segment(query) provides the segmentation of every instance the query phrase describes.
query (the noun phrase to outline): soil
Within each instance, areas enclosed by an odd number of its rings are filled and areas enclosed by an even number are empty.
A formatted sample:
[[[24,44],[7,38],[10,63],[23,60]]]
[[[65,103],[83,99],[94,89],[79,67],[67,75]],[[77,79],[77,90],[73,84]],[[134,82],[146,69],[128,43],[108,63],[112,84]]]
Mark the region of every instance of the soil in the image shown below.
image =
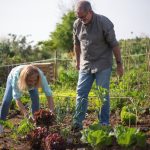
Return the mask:
[[[11,130],[6,128],[5,130],[4,128],[4,134],[1,134],[0,137],[0,150],[30,150],[32,149],[28,140],[24,137],[16,138],[18,139],[11,138],[12,131]],[[150,114],[144,114],[140,117],[139,121],[140,120],[137,124],[136,127],[139,128],[142,132],[146,133],[147,137],[147,148],[146,146],[145,150],[150,150]],[[19,113],[21,112],[11,111],[10,112],[9,116],[9,121],[11,121],[14,125],[18,125],[18,124],[23,118],[23,116]],[[92,149],[89,145],[85,144],[78,143],[74,145],[68,145],[68,146],[67,150],[92,150]],[[96,115],[93,113],[89,113],[83,123],[84,124],[84,128],[88,127],[91,124],[96,120],[97,120]],[[110,123],[112,127],[116,125],[117,124],[121,124],[121,121],[119,116],[117,112],[110,115]],[[113,145],[105,148],[104,150],[122,150],[121,147],[116,144],[114,139],[114,141]],[[64,127],[65,125],[67,126],[71,125],[72,119],[71,119],[72,117],[68,115],[64,120]],[[142,150],[137,148],[134,150]],[[77,140],[79,140],[79,137],[77,137]],[[135,127],[135,126],[131,126],[134,127]]]

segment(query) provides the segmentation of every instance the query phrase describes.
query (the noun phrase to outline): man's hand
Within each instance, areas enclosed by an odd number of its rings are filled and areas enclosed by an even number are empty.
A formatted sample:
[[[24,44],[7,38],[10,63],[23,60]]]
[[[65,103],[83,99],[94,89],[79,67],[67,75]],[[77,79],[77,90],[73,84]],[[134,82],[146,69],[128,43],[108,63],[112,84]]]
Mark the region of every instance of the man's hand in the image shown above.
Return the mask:
[[[117,64],[117,70],[116,68],[117,73],[120,77],[123,76],[124,71],[123,66],[122,64]]]

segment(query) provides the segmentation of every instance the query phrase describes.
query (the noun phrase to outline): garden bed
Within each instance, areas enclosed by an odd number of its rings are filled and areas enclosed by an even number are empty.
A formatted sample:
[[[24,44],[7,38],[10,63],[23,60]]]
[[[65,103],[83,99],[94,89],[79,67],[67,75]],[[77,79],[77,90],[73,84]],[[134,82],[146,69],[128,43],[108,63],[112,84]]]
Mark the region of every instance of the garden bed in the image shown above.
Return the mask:
[[[5,128],[4,133],[4,134],[0,136],[0,149],[5,150],[24,150],[22,149],[28,150],[32,149],[29,139],[28,139],[25,137],[19,137],[13,138],[11,137],[12,133],[13,132],[9,129]],[[146,115],[142,115],[140,119],[140,122],[138,122],[137,127],[138,128],[147,135],[147,144],[145,148],[145,150],[146,150],[150,149],[150,114],[144,114]],[[74,139],[76,139],[76,142],[72,143],[66,145],[66,149],[72,150],[75,149],[89,150],[92,150],[92,148],[89,144],[85,143],[82,143],[80,140],[80,136],[77,136],[73,133],[71,134]],[[9,120],[15,125],[16,127],[23,118],[23,116],[18,112],[11,111],[10,115],[9,116]],[[72,120],[72,116],[69,116],[69,115],[65,117],[64,122],[64,123],[59,126],[58,125],[54,125],[51,127],[49,127],[54,129],[52,130],[58,130],[62,127],[60,126],[66,127],[70,127],[71,125]],[[84,121],[84,128],[86,128],[90,125],[97,119],[95,113],[89,113]],[[113,127],[117,124],[121,124],[120,118],[119,116],[115,114],[111,114],[111,120],[110,118],[111,126]],[[113,144],[108,146],[102,149],[116,150],[122,150],[122,148],[117,144],[115,140],[113,140]],[[136,150],[141,150],[141,148],[138,149],[136,146]],[[134,126],[132,125],[132,127],[136,127]]]

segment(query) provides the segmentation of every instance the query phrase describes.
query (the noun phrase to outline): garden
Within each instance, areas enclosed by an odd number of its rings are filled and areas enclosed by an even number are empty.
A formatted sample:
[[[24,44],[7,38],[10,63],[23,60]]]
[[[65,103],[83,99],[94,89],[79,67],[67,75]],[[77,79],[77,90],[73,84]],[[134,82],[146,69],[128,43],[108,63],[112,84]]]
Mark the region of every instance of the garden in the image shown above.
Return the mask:
[[[92,90],[89,96],[89,105],[85,120],[83,121],[84,126],[83,130],[79,133],[73,133],[71,130],[72,118],[75,108],[75,87],[77,80],[77,72],[75,73],[74,69],[70,67],[67,73],[64,69],[60,69],[59,75],[60,73],[59,79],[56,83],[51,85],[54,92],[55,105],[55,114],[52,114],[47,110],[45,96],[39,88],[41,103],[41,107],[40,111],[35,114],[35,123],[31,122],[28,119],[24,118],[20,112],[15,105],[14,101],[12,102],[10,112],[8,117],[8,121],[4,122],[0,121],[5,127],[4,133],[0,137],[0,149],[15,149],[19,150],[24,149],[54,150],[77,149],[99,149],[97,150],[106,149],[113,149],[117,150],[122,149],[133,149],[137,150],[150,149],[150,108],[149,97],[148,72],[143,74],[145,68],[147,68],[144,64],[140,69],[127,72],[125,76],[121,79],[114,77],[112,78],[110,87],[111,89],[111,103],[110,126],[100,126],[98,123],[97,117],[103,102],[102,98],[106,91],[100,87],[93,86]],[[26,92],[22,101],[29,110],[30,108],[30,102],[29,97]],[[5,89],[1,88],[1,98]]]
[[[0,149],[5,150],[48,150],[127,150],[150,150],[150,52],[149,46],[140,43],[143,39],[137,39],[136,43],[129,40],[127,45],[126,41],[120,41],[121,47],[123,50],[123,62],[125,70],[124,76],[120,79],[115,72],[115,63],[114,63],[110,85],[110,126],[100,126],[98,123],[98,112],[100,111],[104,101],[103,97],[108,92],[104,89],[93,84],[92,89],[89,94],[88,107],[85,120],[83,122],[83,131],[75,133],[71,130],[72,124],[72,118],[75,110],[76,88],[78,73],[74,68],[74,62],[69,60],[65,61],[60,60],[56,61],[57,65],[57,78],[54,82],[50,84],[53,93],[55,105],[55,113],[48,112],[46,98],[42,90],[39,87],[40,101],[40,110],[34,114],[35,121],[25,118],[23,116],[16,106],[15,101],[12,102],[7,120],[5,122],[1,120],[0,122],[4,127],[4,133],[0,135]],[[28,93],[24,93],[22,101],[26,108],[30,111],[31,102]],[[0,86],[0,105],[5,89],[5,84]]]

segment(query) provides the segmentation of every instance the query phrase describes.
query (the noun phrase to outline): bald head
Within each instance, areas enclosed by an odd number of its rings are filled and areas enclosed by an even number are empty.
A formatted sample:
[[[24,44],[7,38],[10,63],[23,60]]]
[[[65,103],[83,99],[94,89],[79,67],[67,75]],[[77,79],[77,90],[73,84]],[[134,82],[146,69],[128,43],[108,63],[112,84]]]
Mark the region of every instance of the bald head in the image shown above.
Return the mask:
[[[92,11],[92,8],[90,2],[85,0],[83,0],[79,1],[76,5],[75,10],[77,13],[80,12],[85,12]]]

